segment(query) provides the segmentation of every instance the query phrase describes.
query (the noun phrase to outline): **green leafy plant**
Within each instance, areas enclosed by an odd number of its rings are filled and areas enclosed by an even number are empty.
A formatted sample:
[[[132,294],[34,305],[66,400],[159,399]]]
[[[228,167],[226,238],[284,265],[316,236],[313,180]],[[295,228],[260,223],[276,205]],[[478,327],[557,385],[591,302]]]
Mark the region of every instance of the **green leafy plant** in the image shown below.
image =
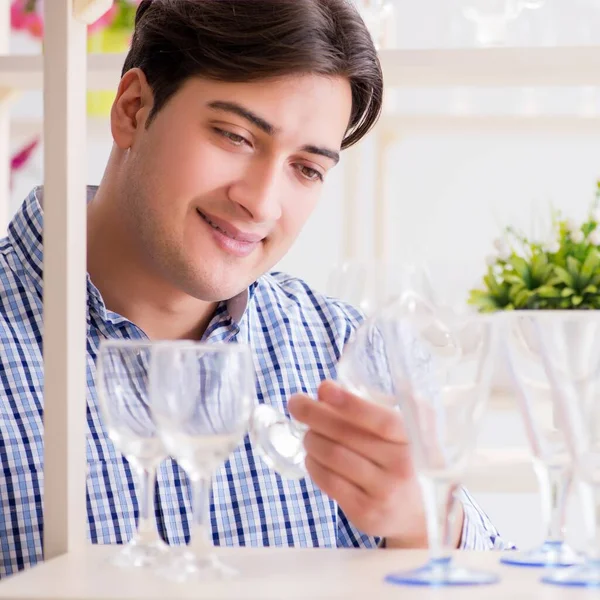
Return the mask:
[[[488,269],[483,279],[483,287],[470,291],[468,303],[481,312],[492,312],[504,310],[600,309],[600,183],[598,181],[595,198],[586,220],[580,224],[564,218],[556,211],[552,216],[552,235],[546,242],[533,241],[511,227],[507,227],[503,237],[494,242],[495,253],[487,258]]]

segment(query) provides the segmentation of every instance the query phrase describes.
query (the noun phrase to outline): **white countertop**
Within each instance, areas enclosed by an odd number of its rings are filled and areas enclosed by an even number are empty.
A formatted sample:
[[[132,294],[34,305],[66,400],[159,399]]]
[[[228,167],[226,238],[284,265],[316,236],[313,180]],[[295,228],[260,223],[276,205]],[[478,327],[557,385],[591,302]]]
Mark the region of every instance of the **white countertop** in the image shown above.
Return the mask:
[[[502,578],[501,583],[493,585],[436,589],[405,586],[393,586],[382,581],[388,572],[420,566],[427,557],[426,551],[244,548],[219,548],[219,554],[243,573],[236,580],[217,584],[175,584],[164,581],[149,570],[126,571],[107,565],[107,556],[115,547],[92,547],[78,555],[66,555],[0,582],[0,598],[53,600],[58,599],[73,600],[183,598],[207,598],[224,600],[351,599],[369,600],[437,598],[462,600],[475,599],[495,600],[542,599],[554,600],[599,597],[600,592],[551,586],[538,582],[543,570],[503,566],[499,562],[500,554],[496,552],[457,552],[456,560],[465,565],[498,572]]]

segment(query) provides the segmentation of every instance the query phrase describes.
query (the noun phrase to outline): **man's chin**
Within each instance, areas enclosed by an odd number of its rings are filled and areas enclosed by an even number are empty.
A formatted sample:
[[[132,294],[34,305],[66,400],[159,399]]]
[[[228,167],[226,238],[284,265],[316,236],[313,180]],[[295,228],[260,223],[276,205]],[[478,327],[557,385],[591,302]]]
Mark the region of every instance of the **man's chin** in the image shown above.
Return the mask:
[[[212,303],[217,303],[230,300],[239,296],[245,293],[251,282],[240,285],[240,279],[234,282],[214,281],[207,282],[206,280],[196,282],[188,292],[192,296],[202,301]]]

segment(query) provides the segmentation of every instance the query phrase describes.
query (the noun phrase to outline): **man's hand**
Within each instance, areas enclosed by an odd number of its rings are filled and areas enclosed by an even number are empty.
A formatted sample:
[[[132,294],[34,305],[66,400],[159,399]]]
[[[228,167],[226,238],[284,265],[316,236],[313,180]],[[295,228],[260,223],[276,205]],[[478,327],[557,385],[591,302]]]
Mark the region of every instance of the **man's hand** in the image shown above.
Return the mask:
[[[351,522],[361,531],[369,535],[386,537],[386,547],[407,548],[425,548],[428,544],[425,512],[419,484],[416,478],[401,414],[393,409],[366,401],[344,390],[334,382],[328,381],[320,385],[317,401],[303,395],[294,395],[289,402],[289,409],[294,418],[308,426],[309,430],[305,437],[306,467],[312,479],[319,488],[337,502]],[[461,513],[456,530],[455,545],[459,544],[463,518]]]

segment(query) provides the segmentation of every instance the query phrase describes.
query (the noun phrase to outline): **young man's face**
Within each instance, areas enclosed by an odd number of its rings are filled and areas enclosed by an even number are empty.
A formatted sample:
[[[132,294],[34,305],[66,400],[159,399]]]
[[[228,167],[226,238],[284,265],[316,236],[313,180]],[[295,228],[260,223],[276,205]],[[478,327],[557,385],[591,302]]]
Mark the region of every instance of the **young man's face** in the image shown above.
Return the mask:
[[[157,114],[147,130],[145,126],[150,106],[144,106],[144,79],[139,86],[140,106],[129,110],[133,123],[131,137],[124,146],[129,148],[119,176],[120,195],[124,197],[123,215],[149,268],[186,293],[206,301],[225,300],[239,293],[282,258],[297,237],[319,198],[328,173],[335,165],[351,114],[351,90],[348,80],[307,75],[254,83],[225,83],[191,78]],[[113,110],[113,133],[119,120],[126,117]],[[121,98],[127,107],[126,90]]]

